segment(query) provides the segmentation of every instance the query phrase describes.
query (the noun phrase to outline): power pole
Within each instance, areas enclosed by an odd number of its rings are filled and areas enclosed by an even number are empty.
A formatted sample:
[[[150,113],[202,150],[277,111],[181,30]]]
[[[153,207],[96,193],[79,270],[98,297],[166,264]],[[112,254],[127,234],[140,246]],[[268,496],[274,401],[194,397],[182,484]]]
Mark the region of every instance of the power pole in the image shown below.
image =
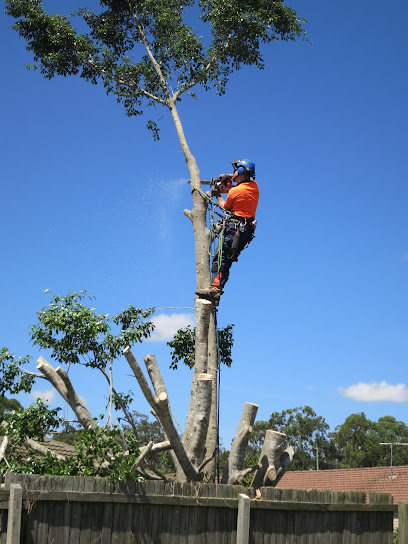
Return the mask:
[[[393,479],[397,476],[395,475],[393,475],[393,470],[392,472],[393,466],[393,461],[392,463],[393,457],[393,446],[408,446],[408,443],[378,443],[381,445],[390,446],[391,458],[390,474],[390,478]]]

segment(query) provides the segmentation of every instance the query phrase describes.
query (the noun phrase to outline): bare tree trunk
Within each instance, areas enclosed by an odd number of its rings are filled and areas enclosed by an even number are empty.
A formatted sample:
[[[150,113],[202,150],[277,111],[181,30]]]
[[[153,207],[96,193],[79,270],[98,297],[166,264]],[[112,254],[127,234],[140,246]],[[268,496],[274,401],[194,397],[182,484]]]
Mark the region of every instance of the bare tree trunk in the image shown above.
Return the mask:
[[[213,456],[210,462],[204,467],[204,479],[208,482],[213,482],[216,474],[216,469],[217,457],[213,454],[217,447],[219,429],[218,428],[218,376],[219,368],[215,321],[214,314],[212,313],[209,326],[208,347],[208,373],[214,377],[212,384],[212,398],[209,419],[208,431],[205,445],[206,457]]]
[[[196,301],[196,322],[195,347],[195,363],[190,398],[190,406],[188,412],[186,425],[183,437],[183,443],[186,448],[189,457],[195,465],[200,465],[204,458],[205,452],[205,444],[209,420],[209,408],[211,405],[211,383],[215,377],[210,375],[207,371],[208,365],[208,344],[209,328],[212,306],[211,302],[198,298]]]
[[[252,483],[252,487],[258,489],[265,486],[275,486],[289,467],[293,459],[294,451],[292,445],[285,450],[283,450],[286,440],[286,435],[277,431],[267,430],[265,434],[265,438],[262,450],[260,456],[259,465],[260,467],[254,476]]]

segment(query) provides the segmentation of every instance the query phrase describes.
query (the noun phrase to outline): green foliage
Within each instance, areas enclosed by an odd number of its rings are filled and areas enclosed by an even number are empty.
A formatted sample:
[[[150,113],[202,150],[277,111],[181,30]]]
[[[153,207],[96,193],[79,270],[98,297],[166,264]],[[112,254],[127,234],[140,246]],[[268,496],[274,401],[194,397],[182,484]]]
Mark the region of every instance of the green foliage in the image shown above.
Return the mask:
[[[58,428],[62,421],[57,415],[61,408],[50,409],[43,399],[37,399],[37,401],[28,408],[24,409],[13,410],[5,415],[5,420],[7,424],[6,429],[6,433],[15,445],[20,445],[24,443],[27,438],[32,438],[40,441],[44,440],[45,434]]]
[[[9,412],[6,416],[6,424],[4,431],[9,438],[9,445],[6,453],[8,468],[3,462],[0,466],[0,473],[3,477],[6,470],[22,473],[65,475],[102,476],[117,481],[129,478],[141,478],[132,468],[138,456],[138,441],[130,429],[121,430],[117,427],[112,429],[106,429],[98,427],[94,429],[87,427],[78,431],[70,430],[74,437],[73,443],[77,454],[60,459],[49,451],[44,456],[31,449],[27,442],[28,438],[42,442],[46,434],[55,431],[62,423],[61,418],[57,415],[60,409],[49,409],[43,400],[38,401],[26,409],[21,409]]]
[[[168,342],[167,344],[171,349],[171,359],[170,368],[175,370],[178,366],[178,363],[181,362],[190,368],[190,369],[194,367],[195,344],[195,327],[193,330],[189,325],[186,328],[178,330],[172,341]],[[219,346],[220,364],[224,364],[228,367],[230,367],[232,363],[231,352],[233,345],[233,329],[234,325],[229,325],[222,329],[218,329],[218,340]]]
[[[5,393],[16,394],[21,391],[30,392],[35,379],[35,377],[26,373],[24,367],[31,359],[29,356],[22,358],[11,354],[8,348],[2,347],[0,350],[0,395],[4,395]]]
[[[269,422],[269,428],[286,434],[288,438],[288,443],[293,446],[295,450],[295,454],[292,468],[295,470],[302,470],[315,469],[317,465],[316,452],[316,448],[318,448],[319,462],[319,468],[333,468],[331,465],[331,450],[330,441],[328,436],[329,426],[323,417],[316,414],[310,406],[305,406],[272,413]]]
[[[90,367],[104,369],[110,361],[119,357],[125,347],[141,341],[149,336],[155,326],[151,322],[145,320],[153,313],[153,309],[143,310],[131,306],[109,319],[109,314],[96,314],[94,307],[90,308],[80,302],[85,298],[94,299],[87,295],[86,291],[71,292],[63,296],[51,294],[51,303],[36,314],[39,324],[31,326],[31,338],[34,345],[38,344],[41,348],[51,350],[51,357],[60,363],[71,364],[83,364]],[[119,330],[118,334],[111,333],[112,325],[116,325]]]
[[[383,446],[379,443],[408,443],[408,426],[404,423],[391,416],[386,416],[379,418],[378,422],[372,422],[363,412],[358,414],[351,414],[342,425],[338,426],[333,434],[332,438],[338,454],[340,468],[387,466],[391,465],[391,451],[389,446]],[[408,464],[408,451],[406,447],[393,447],[393,465],[399,465]]]
[[[377,423],[367,419],[364,413],[352,414],[333,432],[329,433],[329,427],[323,417],[317,415],[310,406],[305,406],[272,413],[269,421],[257,421],[254,425],[253,432],[249,440],[249,446],[245,466],[251,466],[258,461],[266,430],[270,429],[285,433],[288,438],[288,444],[294,445],[295,455],[291,470],[303,470],[316,469],[318,464],[319,469],[336,468],[353,468],[383,466],[391,466],[390,447],[380,445],[380,442],[404,443],[408,441],[408,427],[404,422],[398,421],[392,416],[380,417]],[[395,446],[393,450],[393,465],[403,465],[408,464],[408,448]]]
[[[22,408],[22,406],[18,400],[16,399],[10,399],[4,396],[5,395],[0,395],[0,422],[2,421],[5,415],[9,412],[13,410],[17,410]]]
[[[99,82],[123,104],[129,116],[142,114],[144,104],[148,106],[158,103],[171,107],[169,99],[175,89],[172,99],[177,99],[198,84],[207,89],[213,87],[219,95],[224,93],[230,74],[244,65],[253,65],[261,69],[264,65],[260,46],[276,40],[292,40],[305,37],[304,20],[298,18],[296,12],[281,0],[199,0],[100,0],[101,9],[96,13],[86,8],[68,16],[48,13],[43,9],[41,0],[6,0],[6,13],[17,20],[13,27],[27,42],[27,49],[33,53],[34,59],[45,77],[78,75],[94,84]],[[184,20],[186,9],[193,6],[195,11],[189,10],[189,21],[195,13],[198,26],[206,25],[205,37],[199,36]],[[158,126],[152,121],[148,121],[148,128],[158,137]],[[74,26],[87,27],[87,33],[79,33]]]

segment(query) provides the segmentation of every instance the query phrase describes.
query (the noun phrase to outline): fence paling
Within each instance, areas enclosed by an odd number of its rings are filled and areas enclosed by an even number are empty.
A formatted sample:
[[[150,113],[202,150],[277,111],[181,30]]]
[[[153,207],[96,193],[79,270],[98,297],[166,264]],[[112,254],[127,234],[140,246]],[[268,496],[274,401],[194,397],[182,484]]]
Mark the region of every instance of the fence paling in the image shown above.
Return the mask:
[[[276,535],[277,540],[300,541],[319,543],[341,543],[348,533],[348,542],[378,544],[392,544],[392,514],[397,508],[389,495],[372,495],[368,505],[364,493],[341,493],[313,491],[264,489],[262,501],[253,500],[253,490],[237,486],[190,484],[165,484],[161,482],[124,482],[115,486],[100,478],[74,478],[7,475],[6,485],[9,489],[12,483],[22,482],[23,490],[23,505],[31,509],[30,513],[23,513],[29,521],[22,525],[30,533],[32,541],[74,544],[83,541],[89,542],[98,539],[102,543],[110,543],[115,538],[123,542],[131,541],[133,533],[143,540],[175,544],[226,542],[248,542],[249,531],[253,544],[264,543],[264,535]],[[237,524],[240,494],[244,495],[241,501],[246,507],[245,523]],[[4,501],[11,491],[0,491],[0,500]],[[41,508],[45,515],[37,516]]]

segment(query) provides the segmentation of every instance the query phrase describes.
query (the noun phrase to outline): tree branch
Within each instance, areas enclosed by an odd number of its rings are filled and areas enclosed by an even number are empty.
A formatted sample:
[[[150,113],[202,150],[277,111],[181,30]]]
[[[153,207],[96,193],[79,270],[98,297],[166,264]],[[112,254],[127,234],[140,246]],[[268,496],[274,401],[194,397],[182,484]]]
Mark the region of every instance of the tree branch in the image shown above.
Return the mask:
[[[164,92],[168,99],[168,102],[164,101],[164,105],[170,106],[170,102],[171,96],[165,79],[162,72],[159,64],[154,57],[146,37],[145,31],[139,20],[138,16],[136,14],[130,1],[128,0],[128,6],[131,14],[135,21],[142,43],[145,48],[149,58],[157,74],[162,88]]]
[[[207,75],[216,63],[220,58],[221,54],[226,52],[230,45],[230,41],[232,38],[232,34],[230,33],[227,38],[227,39],[218,53],[213,55],[212,59],[208,63],[204,70],[205,75]],[[180,95],[188,91],[196,85],[203,81],[206,77],[204,76],[198,78],[181,88],[174,94],[173,98],[176,100],[180,97]]]
[[[258,408],[257,404],[245,403],[237,431],[233,440],[229,457],[228,462],[223,474],[222,481],[223,484],[236,484],[243,470],[246,450],[249,438],[252,431]]]
[[[136,82],[131,79],[130,81],[125,80],[102,68],[97,65],[93,60],[94,59],[88,58],[87,63],[95,69],[99,71],[99,73],[104,75],[112,81],[114,81],[119,85],[127,87],[134,89],[147,98],[148,98],[165,106],[168,106],[168,103],[164,100],[151,93],[147,91],[142,87],[139,86]]]
[[[158,397],[153,394],[141,369],[139,364],[128,346],[123,352],[133,372],[146,399],[155,412],[185,475],[188,481],[199,481],[201,476],[191,462],[181,441],[177,431],[171,413],[167,393],[163,387],[161,375],[154,357],[154,355],[145,356],[146,366],[150,366],[153,370],[150,375],[155,381],[154,386],[158,392]]]
[[[0,463],[4,458],[5,460],[5,454],[8,444],[9,440],[7,435],[6,434],[3,438],[0,448]]]
[[[69,405],[77,417],[79,421],[83,426],[88,425],[92,428],[96,428],[97,425],[92,416],[85,406],[83,402],[76,393],[66,371],[59,367],[56,369],[41,356],[37,359],[37,368],[43,373],[45,377],[53,386]]]

